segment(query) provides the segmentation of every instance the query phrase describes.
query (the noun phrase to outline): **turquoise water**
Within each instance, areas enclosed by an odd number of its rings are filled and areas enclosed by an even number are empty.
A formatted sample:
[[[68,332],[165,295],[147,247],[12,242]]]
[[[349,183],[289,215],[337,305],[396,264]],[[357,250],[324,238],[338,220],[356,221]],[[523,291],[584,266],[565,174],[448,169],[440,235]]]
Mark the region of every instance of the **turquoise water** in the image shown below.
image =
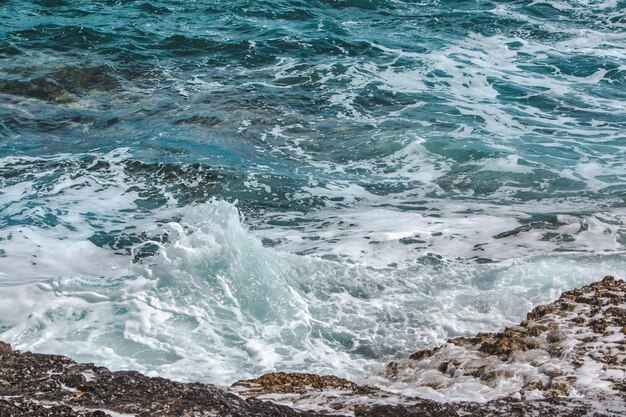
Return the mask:
[[[224,384],[273,370],[333,373],[359,380],[371,378],[384,363],[450,337],[497,329],[519,321],[532,306],[553,299],[560,291],[613,274],[622,277],[626,260],[626,2],[620,1],[228,1],[4,1],[0,3],[0,338],[20,348],[59,353],[120,369],[133,369],[179,379]]]

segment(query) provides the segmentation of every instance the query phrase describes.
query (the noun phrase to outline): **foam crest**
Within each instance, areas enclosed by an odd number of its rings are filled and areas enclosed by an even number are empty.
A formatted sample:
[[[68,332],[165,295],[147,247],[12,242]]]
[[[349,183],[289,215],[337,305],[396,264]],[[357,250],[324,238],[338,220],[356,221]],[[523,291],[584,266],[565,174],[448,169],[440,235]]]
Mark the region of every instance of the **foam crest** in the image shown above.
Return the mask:
[[[623,93],[626,53],[622,2],[559,0],[481,3],[469,10],[460,2],[378,2],[370,9],[353,4],[275,2],[248,7],[239,1],[209,5],[189,1],[162,14],[122,4],[60,6],[54,10],[9,0],[5,8],[10,43],[0,47],[4,59],[0,84],[1,136],[0,204],[0,337],[19,348],[61,353],[116,368],[130,368],[174,378],[226,384],[273,370],[331,373],[366,380],[383,363],[456,336],[491,330],[517,322],[534,304],[547,302],[565,290],[611,273],[620,276],[626,242],[624,195],[626,184]],[[469,398],[481,388],[466,385],[458,397]],[[195,17],[209,13],[215,18],[210,29]]]
[[[140,253],[146,245],[158,246],[153,255],[133,260],[132,254],[124,257],[127,263],[124,275],[113,273],[103,276],[83,273],[77,268],[33,281],[3,278],[0,294],[7,301],[0,308],[3,339],[19,347],[67,354],[80,360],[93,361],[118,369],[130,368],[182,380],[199,380],[223,384],[275,370],[333,373],[361,381],[392,358],[405,356],[416,349],[443,342],[447,338],[505,326],[518,320],[535,304],[548,301],[562,290],[590,281],[598,264],[611,265],[606,272],[617,273],[623,267],[619,260],[590,256],[586,258],[555,257],[530,259],[509,265],[459,265],[433,257],[431,267],[423,261],[412,266],[380,270],[294,255],[262,246],[260,239],[248,230],[234,204],[215,200],[186,209],[180,221],[165,224],[162,231],[167,240],[142,242],[132,250]]]
[[[235,308],[259,321],[295,316],[300,311],[306,314],[305,306],[293,297],[293,281],[300,271],[293,265],[269,254],[267,249],[242,226],[236,206],[226,202],[215,201],[191,208],[184,216],[180,223],[170,223],[165,226],[165,232],[168,236],[169,243],[165,245],[147,241],[141,245],[158,244],[160,249],[157,255],[145,261],[143,274],[150,278],[158,278],[160,289],[179,290],[183,287],[197,291],[203,296],[211,297],[224,308]]]

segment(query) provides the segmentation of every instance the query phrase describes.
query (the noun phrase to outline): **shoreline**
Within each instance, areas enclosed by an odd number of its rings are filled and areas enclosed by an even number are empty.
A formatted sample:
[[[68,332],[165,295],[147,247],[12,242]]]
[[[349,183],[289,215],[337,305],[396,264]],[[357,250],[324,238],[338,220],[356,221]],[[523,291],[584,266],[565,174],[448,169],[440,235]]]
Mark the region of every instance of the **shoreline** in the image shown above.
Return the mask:
[[[536,413],[547,416],[617,416],[626,414],[626,283],[608,276],[600,281],[563,293],[557,301],[534,308],[520,324],[495,333],[481,333],[471,338],[453,338],[440,347],[418,351],[406,359],[390,363],[384,373],[390,382],[388,387],[361,386],[340,377],[295,373],[269,373],[255,379],[235,382],[230,388],[222,389],[209,384],[176,382],[131,371],[113,371],[90,364],[79,364],[64,356],[14,351],[8,343],[0,342],[0,416],[186,416],[286,416],[351,415],[363,417],[374,416],[488,416],[506,414],[520,416]],[[437,402],[419,397],[419,391],[451,392],[463,384],[473,384],[484,390],[508,387],[507,395],[484,402]],[[411,387],[402,392],[397,386]]]

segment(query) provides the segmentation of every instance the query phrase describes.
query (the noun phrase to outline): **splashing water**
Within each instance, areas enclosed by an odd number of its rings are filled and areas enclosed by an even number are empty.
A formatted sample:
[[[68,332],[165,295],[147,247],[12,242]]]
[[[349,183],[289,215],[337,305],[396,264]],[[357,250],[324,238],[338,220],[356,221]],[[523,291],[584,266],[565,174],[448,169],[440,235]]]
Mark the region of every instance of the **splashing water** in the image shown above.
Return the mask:
[[[456,336],[494,330],[519,321],[534,305],[553,300],[560,292],[610,274],[623,276],[626,214],[625,2],[615,1],[396,1],[160,2],[8,1],[0,4],[0,336],[18,348],[57,353],[119,369],[133,369],[178,379],[226,384],[274,370],[333,373],[359,381],[371,377],[385,362]]]

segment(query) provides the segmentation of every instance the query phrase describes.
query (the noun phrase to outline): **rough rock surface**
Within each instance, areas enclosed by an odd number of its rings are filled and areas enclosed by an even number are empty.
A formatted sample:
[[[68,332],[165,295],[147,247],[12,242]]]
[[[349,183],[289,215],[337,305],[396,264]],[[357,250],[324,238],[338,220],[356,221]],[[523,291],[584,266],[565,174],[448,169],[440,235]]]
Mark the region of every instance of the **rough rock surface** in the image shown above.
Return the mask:
[[[323,415],[333,415],[338,412],[342,415],[371,416],[424,416],[441,417],[458,416],[454,408],[446,404],[418,398],[403,397],[393,393],[370,386],[362,386],[348,380],[334,376],[324,376],[302,373],[287,373],[279,372],[264,375],[256,379],[239,381],[231,386],[231,391],[248,398],[261,398],[291,405],[297,408],[314,411]]]
[[[15,351],[8,344],[0,342],[0,417],[17,416],[215,416],[340,416],[375,417],[539,416],[626,416],[626,282],[608,277],[602,281],[565,293],[553,303],[535,308],[520,325],[495,333],[484,333],[472,338],[455,338],[438,348],[419,351],[404,360],[391,363],[384,372],[388,382],[380,387],[363,386],[338,377],[295,373],[270,373],[256,379],[237,382],[226,392],[208,384],[184,384],[160,378],[151,378],[135,372],[115,372],[89,364],[78,364],[67,357]],[[444,394],[468,383],[506,396],[482,403],[470,402],[438,403],[415,395],[421,388]],[[401,391],[397,386],[412,387],[414,391]]]
[[[495,333],[483,333],[471,338],[455,338],[438,348],[418,351],[405,360],[390,363],[384,373],[385,379],[377,388],[362,386],[332,376],[274,373],[256,379],[236,382],[230,389],[242,396],[266,399],[297,408],[331,414],[335,412],[358,416],[483,416],[500,415],[523,416],[529,415],[556,416],[626,416],[626,282],[606,276],[602,281],[564,293],[557,301],[534,309],[520,325]],[[454,391],[462,391],[468,387],[480,393],[487,402],[477,403],[462,401],[443,404],[426,401],[416,395],[436,393],[441,397],[454,398]]]
[[[317,416],[394,417],[461,417],[465,416],[480,417],[502,416],[521,417],[531,416],[554,417],[580,417],[584,416],[603,417],[623,417],[626,412],[626,397],[622,395],[606,395],[589,398],[574,398],[558,397],[535,400],[522,400],[510,397],[482,403],[474,402],[462,402],[440,403],[413,396],[404,395],[368,386],[360,386],[344,379],[331,376],[322,376],[307,374],[298,374],[272,373],[253,380],[239,381],[230,388],[242,396],[272,401],[298,409],[307,410]]]
[[[496,333],[483,333],[471,338],[454,338],[439,348],[417,351],[407,360],[390,363],[385,374],[393,381],[405,382],[415,388],[426,387],[445,393],[467,384],[482,385],[486,391],[497,387],[499,392],[525,399],[533,399],[562,396],[574,397],[626,393],[626,285],[624,281],[608,277],[600,281],[562,294],[558,300],[550,304],[535,307],[520,324]]]
[[[151,378],[136,372],[112,372],[105,368],[87,364],[78,364],[67,357],[15,351],[7,344],[0,341],[0,417],[19,416],[45,417],[86,416],[101,417],[109,415],[146,417],[171,416],[235,416],[294,417],[311,415],[290,408],[254,399],[243,399],[235,395],[226,393],[211,385],[178,383],[161,378]]]

